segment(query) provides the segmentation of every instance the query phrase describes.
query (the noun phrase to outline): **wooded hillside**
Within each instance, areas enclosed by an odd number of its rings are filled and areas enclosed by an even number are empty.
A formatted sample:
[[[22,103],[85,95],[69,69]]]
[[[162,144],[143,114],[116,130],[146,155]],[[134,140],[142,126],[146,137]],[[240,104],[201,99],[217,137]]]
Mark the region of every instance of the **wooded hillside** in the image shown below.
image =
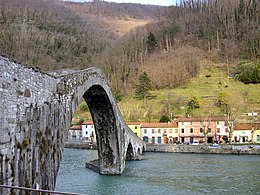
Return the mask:
[[[30,66],[45,70],[63,69],[67,68],[74,69],[81,69],[93,66],[98,66],[104,71],[113,90],[122,94],[133,93],[138,76],[146,71],[152,82],[152,89],[171,88],[187,83],[190,79],[198,74],[202,65],[210,66],[214,63],[229,69],[240,61],[246,59],[257,63],[260,53],[260,35],[259,31],[260,5],[258,0],[181,0],[177,6],[165,7],[136,4],[119,4],[103,2],[72,3],[55,0],[1,0],[0,5],[0,53]]]
[[[217,63],[221,66],[229,68],[235,66],[240,60],[249,59],[258,62],[260,53],[260,35],[259,31],[260,5],[257,0],[182,0],[178,6],[173,6],[166,8],[154,22],[133,31],[111,46],[104,53],[100,63],[107,74],[107,76],[113,88],[124,92],[134,87],[136,83],[136,75],[140,75],[144,69],[151,78],[154,89],[179,86],[185,83],[198,74],[201,64],[207,64],[207,66]]]

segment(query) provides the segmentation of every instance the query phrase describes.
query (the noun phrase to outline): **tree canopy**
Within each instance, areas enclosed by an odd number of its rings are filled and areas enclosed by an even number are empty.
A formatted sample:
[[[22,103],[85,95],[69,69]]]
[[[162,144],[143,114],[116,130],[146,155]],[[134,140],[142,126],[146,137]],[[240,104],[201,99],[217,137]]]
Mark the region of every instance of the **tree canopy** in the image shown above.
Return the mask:
[[[239,63],[237,67],[235,69],[235,74],[236,78],[246,84],[253,83],[251,84],[255,84],[260,83],[260,63],[255,63],[251,61],[244,61],[240,63]]]

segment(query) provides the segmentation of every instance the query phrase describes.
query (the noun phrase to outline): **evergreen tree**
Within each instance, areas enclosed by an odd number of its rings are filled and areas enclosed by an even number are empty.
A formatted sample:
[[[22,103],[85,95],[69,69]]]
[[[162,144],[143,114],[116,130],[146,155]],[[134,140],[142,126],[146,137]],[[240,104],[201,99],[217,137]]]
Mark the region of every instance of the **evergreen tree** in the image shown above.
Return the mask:
[[[147,47],[148,53],[152,53],[155,49],[157,45],[157,40],[154,34],[150,32],[147,38]]]
[[[152,94],[150,93],[151,87],[151,82],[150,78],[149,78],[147,73],[144,71],[139,77],[139,82],[136,86],[135,97],[141,99],[143,99],[144,102],[146,98]]]

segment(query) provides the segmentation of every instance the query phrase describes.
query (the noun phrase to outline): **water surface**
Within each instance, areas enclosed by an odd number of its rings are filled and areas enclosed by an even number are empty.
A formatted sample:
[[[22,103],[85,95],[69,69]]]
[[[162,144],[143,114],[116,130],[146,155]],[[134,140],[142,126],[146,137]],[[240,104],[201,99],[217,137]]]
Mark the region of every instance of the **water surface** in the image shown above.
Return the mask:
[[[137,194],[209,194],[260,194],[260,155],[223,155],[201,154],[162,153],[145,153],[143,161],[131,161],[126,163],[126,168],[121,176],[103,176],[91,170],[85,168],[85,162],[90,160],[97,159],[97,151],[91,150],[65,149],[59,173],[55,190],[60,191],[79,193],[90,195],[101,194],[107,195],[111,194],[115,195],[128,194],[126,195]]]

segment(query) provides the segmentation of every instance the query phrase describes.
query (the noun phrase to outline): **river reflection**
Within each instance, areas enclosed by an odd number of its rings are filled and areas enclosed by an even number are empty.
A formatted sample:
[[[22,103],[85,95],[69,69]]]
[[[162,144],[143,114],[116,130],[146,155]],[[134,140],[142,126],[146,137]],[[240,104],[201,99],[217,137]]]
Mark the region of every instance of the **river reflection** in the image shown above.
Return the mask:
[[[145,160],[141,161],[132,161],[126,163],[126,168],[121,176],[103,176],[91,170],[85,168],[85,162],[90,160],[97,159],[97,151],[89,150],[65,149],[64,154],[59,173],[55,190],[93,195],[96,194],[169,194],[205,194],[209,193],[214,194],[260,194],[260,155],[221,155],[199,154],[163,153],[144,153]]]

